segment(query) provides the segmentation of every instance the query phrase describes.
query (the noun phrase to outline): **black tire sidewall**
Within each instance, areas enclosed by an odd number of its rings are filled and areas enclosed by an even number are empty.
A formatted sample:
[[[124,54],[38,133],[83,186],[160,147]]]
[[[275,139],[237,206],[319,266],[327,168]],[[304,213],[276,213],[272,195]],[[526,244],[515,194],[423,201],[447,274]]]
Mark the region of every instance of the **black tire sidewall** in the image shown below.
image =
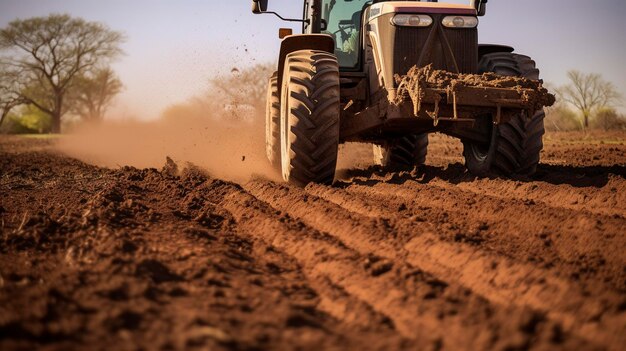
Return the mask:
[[[463,142],[464,146],[464,154],[467,169],[473,174],[480,177],[489,176],[492,172],[492,166],[495,159],[498,146],[499,136],[499,127],[492,122],[489,146],[486,152],[479,150],[480,146],[475,143],[469,142]]]

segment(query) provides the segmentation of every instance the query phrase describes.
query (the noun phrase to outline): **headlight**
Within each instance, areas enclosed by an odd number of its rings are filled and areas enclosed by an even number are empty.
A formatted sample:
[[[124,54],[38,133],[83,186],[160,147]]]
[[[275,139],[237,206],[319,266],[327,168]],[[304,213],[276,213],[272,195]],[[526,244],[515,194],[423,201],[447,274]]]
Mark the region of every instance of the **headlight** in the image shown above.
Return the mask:
[[[399,26],[423,27],[428,27],[433,23],[433,19],[427,15],[419,15],[401,14],[397,14],[392,19],[392,24]]]
[[[469,16],[447,16],[443,19],[442,23],[445,27],[452,28],[473,28],[477,27],[479,21],[477,17]]]

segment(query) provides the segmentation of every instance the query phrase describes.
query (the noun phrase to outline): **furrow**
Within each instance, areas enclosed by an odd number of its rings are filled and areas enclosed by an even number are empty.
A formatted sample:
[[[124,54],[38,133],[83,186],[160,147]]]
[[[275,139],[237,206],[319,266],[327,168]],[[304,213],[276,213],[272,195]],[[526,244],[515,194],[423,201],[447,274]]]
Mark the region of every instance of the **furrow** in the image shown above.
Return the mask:
[[[267,194],[259,199],[242,192],[233,192],[225,196],[222,205],[233,214],[241,230],[274,246],[298,260],[306,274],[314,280],[326,279],[342,289],[351,296],[365,302],[380,314],[387,316],[401,335],[412,340],[416,349],[422,349],[427,346],[462,350],[492,348],[498,345],[501,336],[519,334],[521,340],[530,340],[537,335],[524,331],[520,325],[526,320],[537,316],[530,311],[513,311],[493,306],[487,301],[458,286],[451,285],[402,263],[375,256],[370,253],[362,254],[344,246],[340,242],[324,233],[313,230],[303,230],[303,224],[293,223],[290,217],[283,217],[280,221],[276,220],[276,211],[264,202],[276,203],[282,201],[278,198],[271,200]],[[463,321],[487,319],[484,324],[469,325]],[[282,205],[277,207],[291,215]]]
[[[402,199],[395,204],[405,204],[426,219],[435,220],[453,236],[460,235],[469,241],[476,240],[494,247],[500,252],[522,259],[535,261],[548,265],[555,261],[579,268],[579,272],[571,272],[575,276],[585,276],[591,274],[602,277],[603,281],[618,291],[626,288],[623,270],[626,265],[626,257],[622,254],[626,248],[626,237],[620,233],[626,224],[626,219],[592,214],[568,209],[551,207],[540,203],[511,199],[507,200],[494,197],[471,193],[453,188],[439,188],[413,181],[408,181],[400,185],[380,183],[372,187],[350,186],[345,190],[349,193],[365,197],[374,197],[381,201],[396,198]]]
[[[389,278],[374,279],[361,264],[367,259],[347,248],[332,238],[326,238],[323,234],[313,230],[309,231],[287,218],[277,215],[276,211],[247,193],[235,190],[226,195],[221,205],[233,215],[240,231],[246,235],[275,247],[298,261],[308,278],[313,281],[322,282],[328,286],[333,285],[333,294],[342,294],[343,298],[339,301],[329,298],[325,299],[322,303],[332,315],[349,320],[374,318],[383,320],[391,318],[398,332],[405,337],[422,341],[430,339],[428,332],[420,331],[429,329],[412,320],[409,311],[402,312],[403,295],[399,294],[388,294],[394,284]],[[349,311],[347,304],[361,303],[361,310],[370,310],[368,314],[356,316],[348,316],[342,310]],[[349,295],[348,302],[340,302]]]
[[[602,188],[579,188],[569,185],[556,185],[539,182],[528,183],[497,179],[484,179],[454,184],[438,178],[429,181],[427,185],[448,189],[462,190],[469,193],[488,196],[501,199],[517,199],[525,201],[531,200],[552,207],[592,213],[601,215],[626,217],[626,191],[626,182],[617,176],[608,180]]]
[[[392,259],[401,258],[411,265],[433,274],[448,282],[455,282],[472,290],[497,305],[506,306],[528,307],[547,313],[551,319],[561,324],[566,330],[600,345],[607,343],[614,347],[626,341],[620,332],[626,326],[623,314],[601,314],[606,309],[598,302],[589,302],[584,293],[567,282],[535,266],[519,263],[502,256],[481,252],[467,245],[444,243],[437,236],[416,226],[413,232],[400,232],[384,219],[375,220],[349,211],[314,195],[306,194],[293,188],[260,182],[251,182],[247,186],[252,194],[275,207],[303,220],[306,224],[335,236],[347,245],[364,254],[373,254]],[[384,201],[380,201],[381,207],[386,205]]]

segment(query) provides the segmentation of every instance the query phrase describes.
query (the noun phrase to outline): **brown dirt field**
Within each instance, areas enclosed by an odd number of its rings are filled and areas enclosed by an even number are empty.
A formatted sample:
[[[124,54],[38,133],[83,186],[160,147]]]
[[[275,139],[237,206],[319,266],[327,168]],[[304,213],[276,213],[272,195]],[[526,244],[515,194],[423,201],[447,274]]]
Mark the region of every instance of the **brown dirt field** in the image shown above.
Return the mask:
[[[538,174],[531,179],[475,179],[463,169],[460,142],[440,135],[432,136],[426,168],[402,173],[387,173],[376,167],[343,170],[336,186],[311,185],[303,189],[259,178],[240,184],[219,180],[193,165],[181,169],[170,161],[161,170],[124,167],[109,169],[92,166],[53,151],[56,141],[0,136],[0,350],[146,349],[311,350],[327,349],[384,350],[624,350],[626,335],[626,133],[559,133],[546,135],[546,147]]]

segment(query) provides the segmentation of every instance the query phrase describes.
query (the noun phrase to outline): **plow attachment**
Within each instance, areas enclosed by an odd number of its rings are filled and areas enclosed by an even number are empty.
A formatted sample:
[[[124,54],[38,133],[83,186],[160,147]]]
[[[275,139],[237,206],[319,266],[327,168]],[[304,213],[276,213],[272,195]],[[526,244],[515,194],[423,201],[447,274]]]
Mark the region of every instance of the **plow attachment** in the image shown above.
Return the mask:
[[[533,116],[535,112],[547,106],[552,106],[555,102],[555,97],[542,86],[542,82],[519,77],[500,76],[492,73],[476,74],[457,74],[445,71],[433,70],[431,66],[421,68],[413,67],[406,76],[396,76],[397,89],[372,107],[353,115],[346,113],[342,120],[342,137],[347,140],[353,135],[369,130],[396,125],[405,128],[413,122],[432,123],[432,127],[437,127],[440,121],[473,123],[480,116],[491,115],[495,124],[506,122],[516,115],[526,111],[525,116]]]
[[[485,113],[493,113],[495,122],[500,123],[506,120],[507,115],[527,111],[527,116],[532,116],[534,112],[544,107],[553,105],[556,98],[544,88],[541,82],[518,77],[506,77],[490,73],[480,75],[468,74],[456,74],[444,71],[432,70],[431,65],[423,68],[413,68],[405,77],[397,77],[398,85],[397,94],[393,99],[393,104],[397,106],[410,102],[413,106],[413,117],[419,117],[425,115],[433,119],[436,127],[439,120],[472,120],[477,115],[481,115]]]

